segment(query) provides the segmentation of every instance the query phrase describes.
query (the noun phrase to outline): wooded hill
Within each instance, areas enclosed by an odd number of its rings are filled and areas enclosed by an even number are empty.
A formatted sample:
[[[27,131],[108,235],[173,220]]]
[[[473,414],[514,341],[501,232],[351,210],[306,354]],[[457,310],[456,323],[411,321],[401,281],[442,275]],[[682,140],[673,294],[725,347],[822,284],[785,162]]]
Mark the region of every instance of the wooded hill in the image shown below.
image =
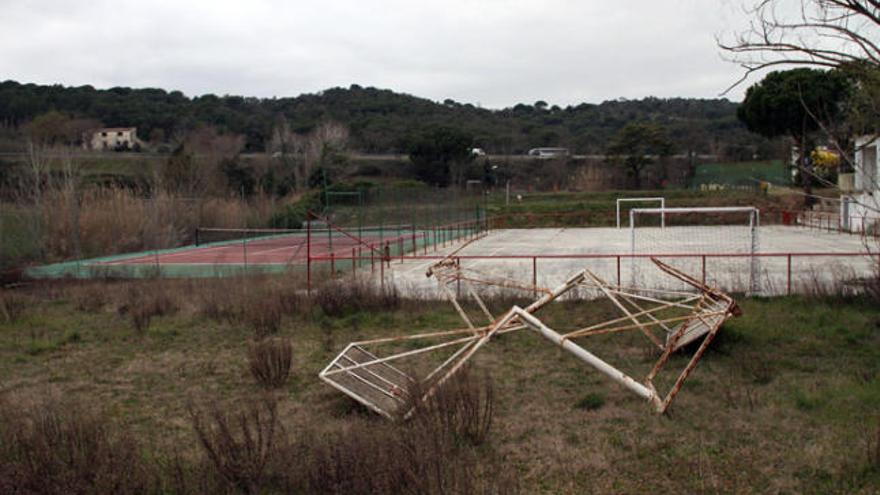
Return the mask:
[[[614,100],[596,104],[584,103],[563,108],[540,101],[498,110],[492,110],[450,100],[439,102],[387,90],[353,85],[348,88],[333,88],[318,93],[282,98],[204,95],[190,98],[179,92],[153,88],[138,89],[119,87],[102,90],[87,86],[37,85],[7,81],[0,83],[0,119],[8,134],[40,114],[55,110],[74,117],[95,119],[107,126],[136,126],[142,140],[163,141],[203,125],[215,126],[219,131],[245,135],[245,151],[264,151],[274,128],[283,118],[295,131],[306,132],[323,120],[334,120],[350,128],[351,148],[368,153],[405,153],[414,139],[428,130],[438,127],[453,127],[473,136],[473,145],[498,154],[520,154],[535,146],[564,146],[579,154],[601,154],[617,131],[627,123],[648,121],[664,126],[678,153],[710,153],[733,159],[749,158],[755,153],[764,156],[771,153],[768,141],[748,133],[736,117],[737,104],[724,99],[658,98],[650,97],[638,100]]]

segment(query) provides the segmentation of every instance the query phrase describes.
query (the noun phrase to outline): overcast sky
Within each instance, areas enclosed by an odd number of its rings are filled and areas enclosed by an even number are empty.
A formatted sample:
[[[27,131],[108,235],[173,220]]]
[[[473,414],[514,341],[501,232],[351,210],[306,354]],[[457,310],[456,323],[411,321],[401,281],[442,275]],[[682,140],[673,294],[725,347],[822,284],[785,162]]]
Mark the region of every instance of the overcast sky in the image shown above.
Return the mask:
[[[331,0],[315,1],[249,0],[245,1],[143,0],[0,0],[0,79],[47,84],[176,88],[191,96],[209,93],[267,97],[293,96],[351,84],[386,88],[436,100],[450,99],[497,108],[543,100],[560,106],[618,98],[667,97],[716,97],[742,74],[736,65],[722,60],[714,38],[743,26],[746,21],[735,0],[579,0],[507,1]],[[741,100],[745,85],[726,96],[732,100]]]

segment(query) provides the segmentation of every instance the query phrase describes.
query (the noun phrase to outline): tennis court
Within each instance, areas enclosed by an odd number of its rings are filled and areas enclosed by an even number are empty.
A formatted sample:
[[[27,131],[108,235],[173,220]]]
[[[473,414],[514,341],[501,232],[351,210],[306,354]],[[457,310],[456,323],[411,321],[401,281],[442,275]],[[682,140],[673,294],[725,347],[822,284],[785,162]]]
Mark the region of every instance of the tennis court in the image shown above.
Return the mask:
[[[198,230],[195,244],[172,249],[161,249],[45,265],[26,269],[25,275],[32,278],[88,278],[109,277],[132,278],[156,276],[173,277],[204,277],[262,273],[279,273],[290,270],[305,271],[309,259],[324,259],[332,272],[360,267],[378,260],[420,252],[424,253],[435,245],[447,246],[459,240],[472,236],[480,229],[479,222],[469,221],[429,228],[422,228],[409,225],[388,225],[364,227],[313,229],[232,229],[204,228]],[[332,262],[335,258],[340,260],[339,267]]]

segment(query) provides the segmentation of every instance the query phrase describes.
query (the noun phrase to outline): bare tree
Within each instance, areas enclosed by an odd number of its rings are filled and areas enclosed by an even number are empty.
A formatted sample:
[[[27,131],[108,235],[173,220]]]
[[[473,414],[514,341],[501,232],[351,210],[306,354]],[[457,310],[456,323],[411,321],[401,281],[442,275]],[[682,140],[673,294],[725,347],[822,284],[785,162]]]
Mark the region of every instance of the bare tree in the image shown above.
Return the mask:
[[[225,191],[225,182],[222,172],[222,166],[226,161],[236,159],[244,146],[244,137],[236,134],[222,134],[212,127],[202,127],[189,133],[183,138],[175,151],[164,166],[160,178],[164,190],[181,194],[190,198],[202,198],[209,194],[222,195]]]
[[[280,160],[286,173],[293,174],[296,190],[303,190],[308,186],[307,182],[312,172],[319,166],[327,163],[333,156],[344,152],[347,145],[349,135],[348,130],[344,125],[331,121],[324,121],[307,134],[300,134],[291,130],[288,122],[282,118],[275,127],[270,147],[274,157]]]
[[[748,0],[745,9],[752,19],[748,27],[730,40],[717,39],[718,44],[728,60],[739,64],[744,70],[743,76],[730,87],[728,91],[750,77],[754,73],[779,66],[810,66],[844,71],[855,83],[855,92],[849,103],[847,122],[849,132],[843,133],[829,125],[823,125],[822,130],[843,159],[858,173],[862,172],[869,189],[878,190],[877,177],[868,177],[860,163],[855,163],[851,156],[852,150],[847,144],[852,133],[873,133],[877,139],[877,124],[880,120],[880,0]],[[860,206],[875,212],[880,212],[878,201],[875,196],[869,203]],[[808,113],[817,109],[805,108]]]
[[[718,39],[718,45],[728,56],[728,60],[740,64],[745,70],[744,75],[734,86],[742,82],[754,72],[773,67],[797,65],[832,68],[857,67],[880,69],[880,1],[874,0],[755,0],[751,5],[746,6],[746,11],[752,18],[748,28],[729,41]]]

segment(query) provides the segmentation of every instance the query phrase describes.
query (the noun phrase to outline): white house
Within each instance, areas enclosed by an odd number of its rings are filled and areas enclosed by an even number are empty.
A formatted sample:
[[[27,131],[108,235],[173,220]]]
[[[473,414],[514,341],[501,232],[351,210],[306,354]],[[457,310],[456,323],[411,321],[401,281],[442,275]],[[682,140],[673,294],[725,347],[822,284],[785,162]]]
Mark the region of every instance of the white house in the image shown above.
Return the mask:
[[[137,138],[136,127],[120,127],[118,128],[102,128],[92,131],[91,138],[85,141],[92,150],[116,150],[133,149],[137,146],[141,146],[141,141]]]
[[[878,160],[880,141],[876,136],[863,136],[855,140],[854,183],[854,192],[848,197],[844,197],[841,206],[841,218],[846,228],[854,232],[875,231],[880,228],[880,182]]]

